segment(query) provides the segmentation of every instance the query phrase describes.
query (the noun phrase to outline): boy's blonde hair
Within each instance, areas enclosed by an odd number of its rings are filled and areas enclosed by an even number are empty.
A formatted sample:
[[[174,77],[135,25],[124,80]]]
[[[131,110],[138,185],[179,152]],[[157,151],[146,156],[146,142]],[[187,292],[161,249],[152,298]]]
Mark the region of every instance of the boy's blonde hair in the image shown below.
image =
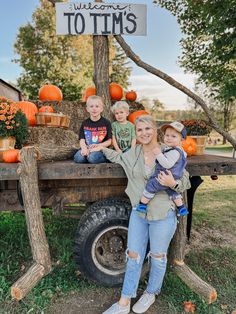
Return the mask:
[[[115,113],[113,112],[117,109],[122,109],[122,108],[129,112],[129,106],[127,102],[125,101],[117,101],[111,108],[112,113]]]
[[[148,124],[150,127],[156,130],[157,130],[157,126],[156,122],[152,116],[150,115],[142,115],[138,117],[135,120],[135,126],[137,126],[137,123],[141,122],[144,123]]]
[[[88,107],[89,103],[93,101],[95,101],[99,102],[102,106],[102,107],[104,106],[104,102],[102,97],[96,95],[92,95],[88,97],[86,103],[86,107]]]

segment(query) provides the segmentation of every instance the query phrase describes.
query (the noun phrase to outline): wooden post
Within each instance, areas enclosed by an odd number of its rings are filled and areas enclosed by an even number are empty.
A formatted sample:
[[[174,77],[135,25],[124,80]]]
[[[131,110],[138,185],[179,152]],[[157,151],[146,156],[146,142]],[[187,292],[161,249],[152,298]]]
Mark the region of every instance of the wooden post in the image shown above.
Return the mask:
[[[103,97],[105,106],[103,114],[106,118],[111,119],[112,115],[111,110],[111,100],[109,90],[109,51],[108,36],[98,35],[94,35],[93,38],[93,44],[94,66],[94,82],[96,87],[97,95]],[[94,2],[101,2],[103,1],[97,0]]]
[[[38,282],[41,278],[49,273],[52,269],[49,248],[46,237],[44,227],[39,194],[38,179],[38,174],[36,158],[36,153],[34,147],[24,147],[21,152],[21,162],[18,167],[17,171],[19,175],[24,205],[26,219],[28,232],[34,263],[24,275],[15,283],[11,286],[11,293],[12,297],[18,300],[22,299]]]
[[[176,232],[170,246],[170,253],[169,257],[170,259],[170,263],[174,271],[177,275],[188,287],[199,295],[206,300],[209,304],[213,302],[217,299],[217,292],[212,286],[205,282],[186,265],[184,261],[185,254],[186,238],[187,240],[186,234],[187,216],[183,217],[180,217],[178,223]],[[185,194],[185,205],[186,203],[186,192]]]

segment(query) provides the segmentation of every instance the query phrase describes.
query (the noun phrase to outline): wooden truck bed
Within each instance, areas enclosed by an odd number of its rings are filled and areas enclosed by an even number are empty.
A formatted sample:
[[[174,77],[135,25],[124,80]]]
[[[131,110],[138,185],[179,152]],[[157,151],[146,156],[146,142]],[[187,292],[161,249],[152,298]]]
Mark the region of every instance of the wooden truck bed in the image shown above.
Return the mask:
[[[77,164],[70,160],[64,161],[44,161],[38,162],[38,171],[40,195],[42,207],[46,206],[55,208],[60,207],[66,204],[79,202],[91,202],[110,197],[125,196],[124,192],[127,181],[126,176],[122,168],[117,164]],[[236,175],[236,159],[226,157],[211,155],[196,156],[188,157],[187,169],[191,176],[231,175]],[[18,164],[14,164],[0,163],[0,210],[20,210],[22,209],[18,201],[16,190],[17,181],[19,178],[17,171]]]

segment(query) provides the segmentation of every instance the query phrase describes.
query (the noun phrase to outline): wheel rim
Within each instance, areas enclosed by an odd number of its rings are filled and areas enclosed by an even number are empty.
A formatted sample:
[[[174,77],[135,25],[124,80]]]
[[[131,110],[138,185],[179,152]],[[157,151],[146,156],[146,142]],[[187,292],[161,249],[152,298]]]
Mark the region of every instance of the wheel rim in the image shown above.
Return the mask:
[[[127,239],[127,227],[121,226],[113,226],[104,230],[98,234],[93,243],[92,248],[92,258],[94,263],[99,270],[107,274],[112,275],[118,275],[124,273],[125,269],[125,254]]]

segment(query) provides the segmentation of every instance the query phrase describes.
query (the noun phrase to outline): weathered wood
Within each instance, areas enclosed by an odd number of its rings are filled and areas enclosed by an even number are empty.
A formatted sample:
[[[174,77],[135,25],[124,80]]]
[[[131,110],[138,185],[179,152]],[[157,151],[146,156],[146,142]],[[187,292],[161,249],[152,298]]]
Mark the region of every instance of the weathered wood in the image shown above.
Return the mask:
[[[183,282],[193,291],[199,295],[204,299],[210,304],[217,300],[217,293],[215,289],[210,285],[204,281],[189,268],[184,262],[178,264],[178,261],[173,268],[175,273],[180,277]]]
[[[39,282],[42,277],[46,274],[44,266],[41,265],[37,263],[34,263],[23,276],[14,283],[11,288],[11,295],[14,299],[19,300],[20,300]]]
[[[96,88],[97,95],[103,97],[105,106],[103,115],[107,118],[112,119],[111,106],[112,105],[109,90],[109,51],[108,36],[95,35],[93,38],[93,45],[94,67],[94,81]],[[95,0],[95,2],[103,2],[100,0]]]
[[[39,198],[38,175],[36,157],[35,149],[32,147],[22,148],[21,155],[21,162],[17,170],[19,174],[22,194],[29,237],[33,258],[34,261],[39,264],[44,266],[45,274],[51,271],[51,262],[48,243],[46,238],[41,210],[40,198]]]
[[[117,178],[124,178],[126,177],[122,167],[117,164],[113,164],[109,163],[105,164],[77,164],[70,160],[60,161],[55,162],[47,161],[39,162],[38,165],[39,180],[51,180],[78,179],[85,179],[96,180],[100,178],[112,179]],[[191,176],[200,176],[223,175],[232,175],[236,174],[236,159],[234,158],[211,155],[204,155],[200,156],[194,156],[188,157],[187,169]],[[19,176],[16,171],[17,169],[17,164],[0,163],[0,180],[18,180]]]

